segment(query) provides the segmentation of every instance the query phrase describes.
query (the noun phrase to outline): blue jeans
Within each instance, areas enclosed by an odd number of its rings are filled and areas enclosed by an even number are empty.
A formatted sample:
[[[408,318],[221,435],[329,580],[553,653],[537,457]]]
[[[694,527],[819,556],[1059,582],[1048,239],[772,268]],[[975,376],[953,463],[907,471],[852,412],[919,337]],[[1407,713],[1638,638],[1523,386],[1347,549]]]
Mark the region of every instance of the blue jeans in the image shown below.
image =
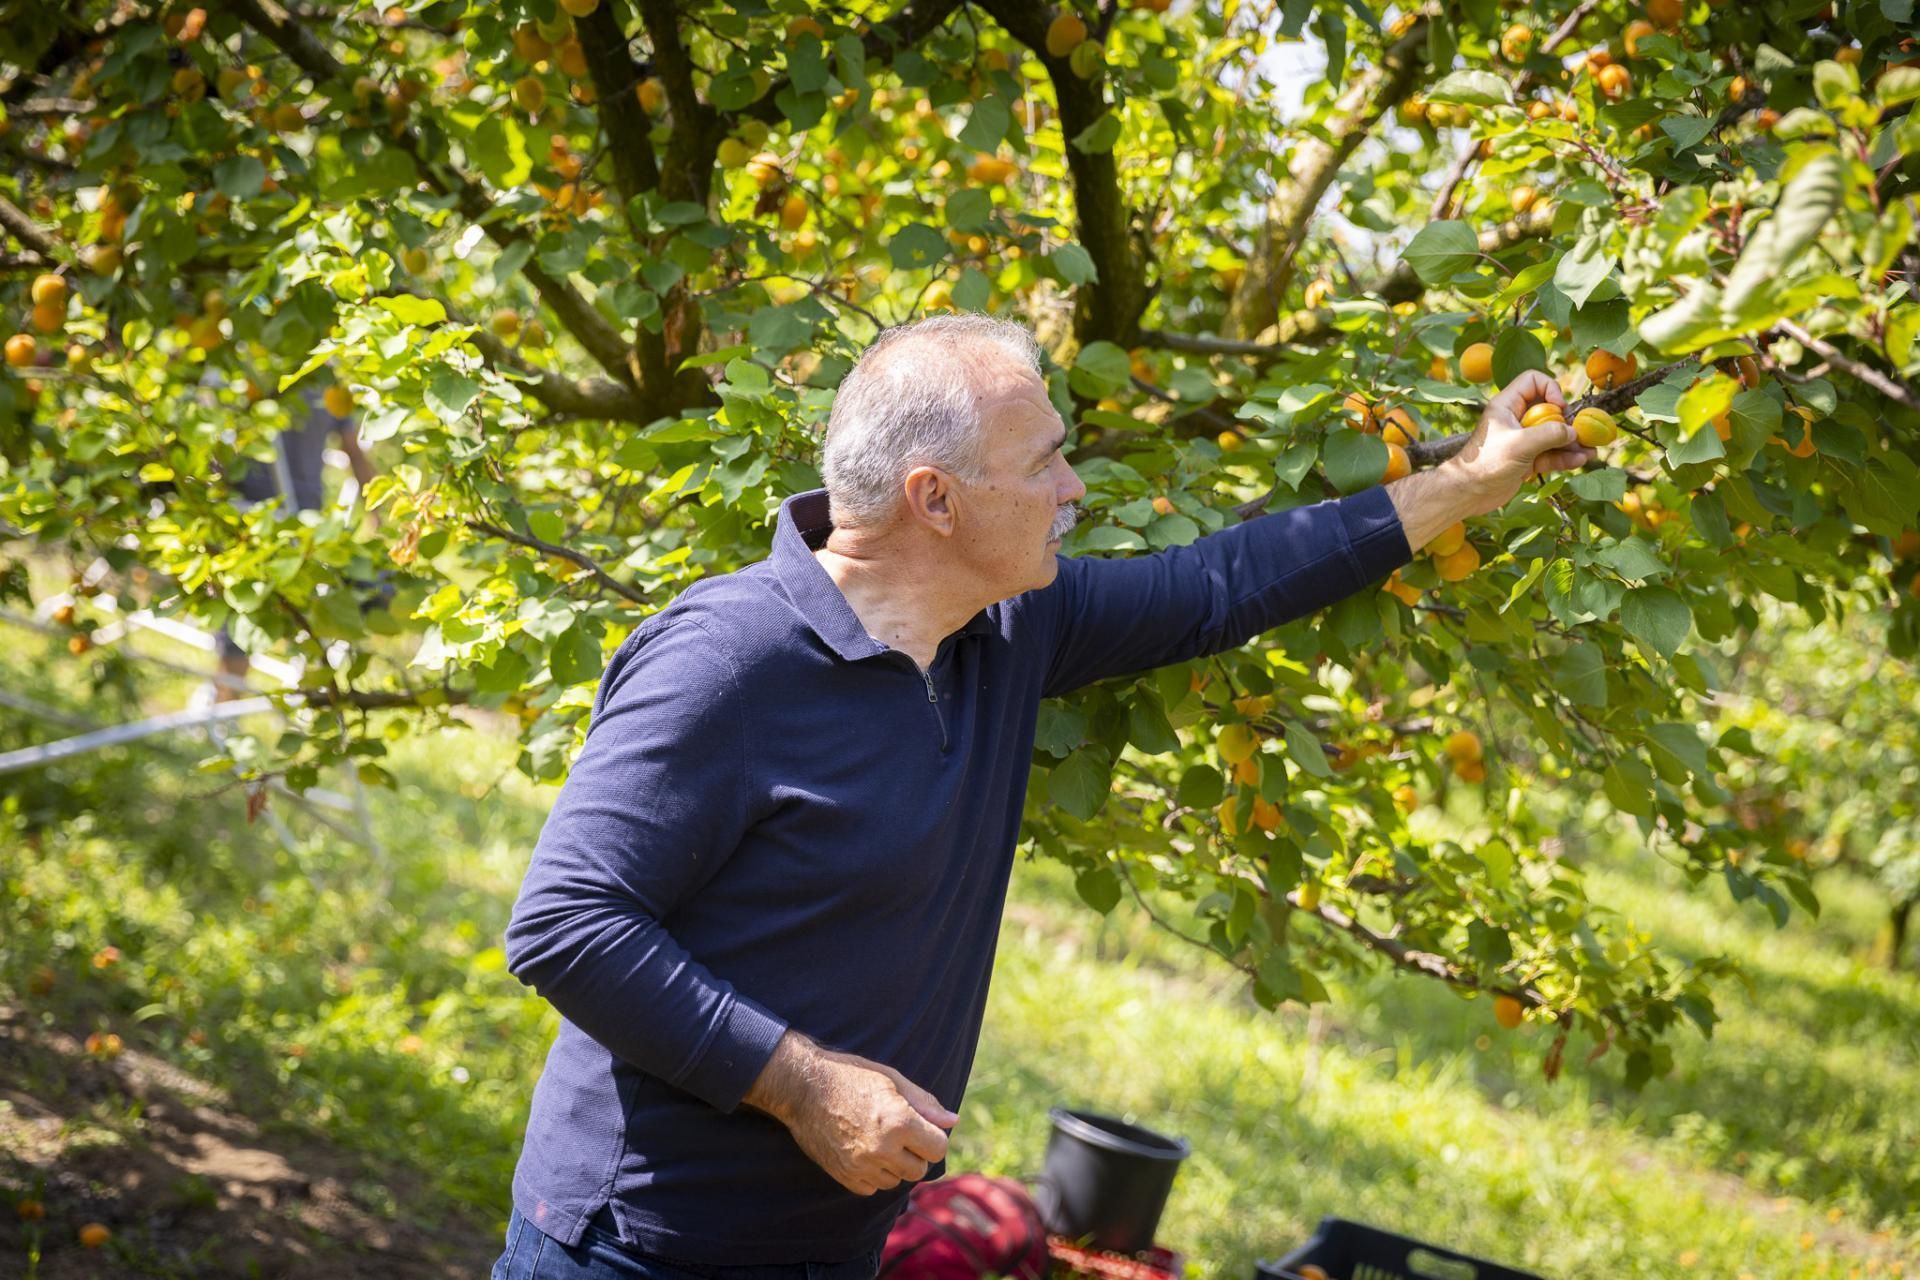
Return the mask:
[[[611,1229],[609,1215],[603,1210],[585,1227],[578,1247],[569,1247],[534,1227],[515,1209],[510,1216],[504,1251],[492,1269],[491,1280],[874,1280],[882,1257],[880,1248],[840,1263],[801,1263],[729,1266],[678,1262],[644,1255],[621,1243]]]

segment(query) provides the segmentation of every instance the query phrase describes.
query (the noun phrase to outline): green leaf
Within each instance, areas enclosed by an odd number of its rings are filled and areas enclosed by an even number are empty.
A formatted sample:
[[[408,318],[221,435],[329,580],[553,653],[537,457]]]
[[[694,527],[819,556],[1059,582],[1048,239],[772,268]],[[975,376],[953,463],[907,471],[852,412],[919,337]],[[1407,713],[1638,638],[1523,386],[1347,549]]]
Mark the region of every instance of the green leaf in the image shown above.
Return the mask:
[[[375,305],[395,316],[402,323],[421,326],[440,324],[448,318],[445,308],[438,300],[403,293],[403,295],[376,297],[373,301]]]
[[[975,231],[985,228],[989,223],[992,213],[991,195],[983,188],[969,187],[956,190],[947,200],[945,208],[946,219],[950,227],[963,231]]]
[[[937,231],[924,223],[914,222],[902,228],[887,245],[893,266],[900,270],[907,271],[922,269],[936,265],[946,257],[949,246],[944,237]]]
[[[1529,370],[1547,371],[1547,354],[1541,342],[1530,330],[1514,327],[1502,332],[1494,345],[1493,371],[1496,382],[1503,386],[1509,384],[1522,373]]]
[[[1402,257],[1423,283],[1437,285],[1450,281],[1453,276],[1471,267],[1480,255],[1477,235],[1468,224],[1460,221],[1441,221],[1428,224],[1415,235]]]
[[[1605,662],[1597,645],[1579,642],[1551,660],[1550,667],[1553,686],[1576,705],[1600,708],[1607,706],[1608,695],[1605,677]]]
[[[1075,531],[1075,550],[1080,551],[1146,551],[1146,539],[1131,530],[1124,530],[1113,524],[1097,524],[1085,532]]]
[[[1430,102],[1459,103],[1480,106],[1513,105],[1512,91],[1504,78],[1490,71],[1471,69],[1455,70],[1442,78],[1427,91],[1427,97]]]
[[[1692,626],[1692,615],[1684,600],[1675,591],[1660,587],[1644,587],[1627,592],[1621,604],[1621,626],[1638,640],[1664,656],[1670,659],[1686,638]]]
[[[1144,691],[1138,691],[1129,710],[1128,740],[1134,748],[1150,756],[1177,750],[1181,744],[1156,696]]]
[[[1623,297],[1601,301],[1593,301],[1575,311],[1572,326],[1572,340],[1576,349],[1589,351],[1595,348],[1604,348],[1620,355],[1626,354],[1637,343],[1629,303]]]
[[[1285,722],[1286,744],[1289,757],[1308,774],[1323,778],[1331,777],[1332,771],[1320,742],[1305,725],[1289,719]]]
[[[1677,150],[1687,150],[1699,144],[1711,131],[1713,122],[1702,116],[1691,114],[1676,114],[1661,118],[1660,127],[1674,142]]]
[[[1568,482],[1568,487],[1579,497],[1589,501],[1618,502],[1626,492],[1626,473],[1618,468],[1607,467],[1601,469],[1579,472]]]
[[[1097,864],[1078,871],[1075,878],[1076,891],[1084,902],[1102,915],[1109,913],[1120,901],[1122,891],[1118,876],[1112,868],[1104,864]]]
[[[1603,789],[1609,800],[1624,813],[1645,817],[1653,813],[1654,778],[1650,769],[1640,760],[1631,756],[1622,756],[1615,759],[1604,772],[1602,781]]]
[[[1627,579],[1645,580],[1666,576],[1671,570],[1647,540],[1637,537],[1630,537],[1599,548],[1593,554],[1593,560]]]
[[[1377,436],[1340,427],[1328,432],[1321,450],[1328,479],[1343,493],[1352,493],[1379,483],[1383,477],[1389,456],[1386,444]]]
[[[1109,111],[1103,113],[1091,124],[1081,131],[1071,140],[1074,147],[1085,154],[1101,154],[1111,152],[1121,133],[1121,122],[1116,115]]]
[[[959,279],[953,286],[950,297],[953,304],[958,309],[968,311],[983,311],[987,308],[992,292],[991,280],[977,268],[970,266],[963,269]]]
[[[1837,151],[1824,148],[1805,161],[1783,189],[1772,215],[1750,234],[1741,255],[1729,275],[1720,302],[1720,315],[1727,324],[1738,324],[1755,306],[1764,306],[1789,266],[1810,246],[1840,206],[1845,188],[1846,164]]]
[[[1089,820],[1104,806],[1110,786],[1108,758],[1104,749],[1097,747],[1082,747],[1074,751],[1050,771],[1048,785],[1049,797],[1052,803],[1083,822]]]
[[[1718,438],[1710,425],[1712,420],[1730,409],[1739,387],[1737,380],[1715,371],[1681,395],[1677,404],[1680,438],[1686,440],[1703,431]]]
[[[1047,259],[1055,268],[1066,282],[1076,285],[1098,282],[1098,272],[1091,256],[1083,247],[1076,243],[1067,243],[1047,255]]]
[[[532,161],[526,147],[524,134],[517,120],[504,113],[495,113],[483,119],[470,137],[468,151],[474,163],[492,184],[504,190],[510,190],[525,183],[532,173]]]
[[[601,649],[597,636],[591,634],[578,621],[553,641],[548,658],[549,669],[555,682],[563,687],[586,683],[598,677],[602,668]]]
[[[1079,352],[1069,373],[1069,385],[1078,394],[1091,400],[1112,396],[1129,385],[1131,373],[1129,356],[1125,349],[1109,341],[1099,340],[1088,344]]]
[[[1893,67],[1883,72],[1876,86],[1876,101],[1884,108],[1920,99],[1920,69],[1910,65]]]
[[[1687,295],[1669,306],[1646,317],[1640,324],[1640,335],[1644,342],[1667,354],[1683,354],[1705,344],[1703,338],[1722,328],[1720,316],[1721,296],[1716,286],[1703,282],[1695,282]]]
[[[1080,711],[1054,700],[1041,703],[1036,723],[1035,747],[1058,757],[1063,757],[1084,742],[1088,729],[1087,719]]]
[[[958,136],[958,140],[962,145],[976,151],[992,152],[1005,136],[1012,118],[1009,106],[1003,98],[991,94],[975,101],[967,123]]]
[[[1560,260],[1554,276],[1555,287],[1577,308],[1585,305],[1594,292],[1611,274],[1613,260],[1604,250],[1602,233],[1592,232],[1582,236]]]
[[[449,367],[443,365],[436,368],[430,376],[424,397],[428,406],[443,422],[450,424],[459,420],[480,393],[479,384]]]
[[[216,163],[213,169],[214,185],[219,192],[236,201],[251,199],[260,194],[267,172],[264,162],[252,156],[241,155],[226,158]]]
[[[1182,775],[1176,794],[1176,800],[1181,805],[1198,809],[1215,807],[1225,795],[1223,775],[1210,765],[1198,765],[1190,768]]]

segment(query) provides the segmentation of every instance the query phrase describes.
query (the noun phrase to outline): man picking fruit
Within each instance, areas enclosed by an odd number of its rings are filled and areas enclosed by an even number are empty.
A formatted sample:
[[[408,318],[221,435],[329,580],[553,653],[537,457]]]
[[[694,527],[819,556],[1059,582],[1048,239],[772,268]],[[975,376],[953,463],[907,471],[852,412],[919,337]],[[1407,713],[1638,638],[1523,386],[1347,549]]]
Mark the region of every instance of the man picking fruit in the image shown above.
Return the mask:
[[[586,742],[544,828],[506,933],[509,967],[564,1015],[532,1107],[498,1279],[602,1276],[869,1280],[910,1184],[940,1173],[977,1044],[1042,700],[1096,681],[1220,652],[1377,583],[1456,522],[1502,507],[1531,475],[1582,466],[1594,456],[1565,421],[1522,427],[1528,405],[1565,402],[1552,380],[1526,373],[1493,399],[1466,448],[1446,463],[1336,501],[1260,516],[1182,547],[1122,560],[1059,556],[1085,488],[1065,457],[1071,433],[1047,395],[1036,344],[1022,326],[960,313],[886,331],[841,383],[823,444],[823,487],[782,503],[768,559],[698,583],[633,631],[604,674]]]

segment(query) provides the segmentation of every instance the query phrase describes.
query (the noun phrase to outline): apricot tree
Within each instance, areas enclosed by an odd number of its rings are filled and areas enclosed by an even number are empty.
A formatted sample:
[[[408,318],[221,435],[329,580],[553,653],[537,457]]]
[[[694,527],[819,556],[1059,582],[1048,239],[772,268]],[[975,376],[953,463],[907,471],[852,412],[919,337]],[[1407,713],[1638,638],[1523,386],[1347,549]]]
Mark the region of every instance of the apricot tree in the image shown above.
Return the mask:
[[[1920,601],[1889,571],[1916,516],[1915,118],[1910,0],[1744,4],[1457,0],[1388,17],[1364,5],[909,0],[895,7],[547,0],[37,6],[5,31],[0,215],[13,328],[0,388],[0,519],[76,566],[75,637],[136,606],[227,626],[245,648],[305,659],[290,735],[233,738],[227,768],[305,787],[342,762],[379,782],[388,742],[467,705],[516,715],[531,776],[563,775],[611,645],[688,583],[764,556],[778,502],[819,482],[812,455],[836,382],[877,328],[937,308],[991,309],[1028,320],[1045,343],[1091,509],[1068,554],[1140,554],[1441,461],[1460,447],[1488,390],[1531,368],[1560,377],[1608,465],[1544,482],[1367,593],[1219,659],[1089,689],[1044,708],[1026,831],[1103,911],[1130,897],[1246,973],[1262,1002],[1324,999],[1326,974],[1383,963],[1501,998],[1499,1019],[1551,1022],[1550,1076],[1577,1030],[1639,1082],[1665,1069],[1669,1028],[1713,1026],[1712,963],[1678,964],[1588,899],[1576,864],[1527,804],[1531,788],[1599,795],[1655,848],[1777,915],[1813,902],[1802,860],[1742,820],[1728,774],[1757,758],[1747,730],[1713,724],[1720,646],[1759,626],[1768,600],[1816,619],[1871,603],[1903,652],[1920,642]],[[266,459],[312,384],[357,420],[383,474],[322,513],[234,505],[229,479],[240,459]],[[1479,799],[1469,838],[1434,819],[1462,791]]]

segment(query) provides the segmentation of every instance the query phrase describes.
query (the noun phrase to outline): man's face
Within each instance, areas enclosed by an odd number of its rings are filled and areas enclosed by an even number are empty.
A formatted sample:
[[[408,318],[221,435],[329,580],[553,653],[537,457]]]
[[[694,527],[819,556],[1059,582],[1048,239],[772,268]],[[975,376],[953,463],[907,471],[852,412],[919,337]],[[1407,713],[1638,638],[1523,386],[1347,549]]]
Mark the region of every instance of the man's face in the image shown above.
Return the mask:
[[[1011,363],[997,364],[982,371],[982,480],[977,483],[958,482],[963,497],[960,551],[1005,598],[1049,585],[1057,573],[1055,557],[1075,518],[1071,507],[1087,490],[1063,456],[1069,430],[1047,397],[1044,382],[1030,369]]]

